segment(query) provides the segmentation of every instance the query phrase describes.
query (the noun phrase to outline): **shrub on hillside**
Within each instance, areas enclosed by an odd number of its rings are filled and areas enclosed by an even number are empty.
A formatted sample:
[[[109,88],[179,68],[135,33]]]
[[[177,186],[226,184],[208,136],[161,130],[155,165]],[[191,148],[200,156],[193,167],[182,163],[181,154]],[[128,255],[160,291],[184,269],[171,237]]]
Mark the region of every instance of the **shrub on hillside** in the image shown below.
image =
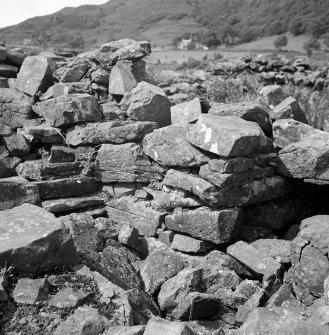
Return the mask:
[[[294,18],[291,22],[289,26],[289,31],[295,36],[297,36],[305,33],[306,28],[304,23],[302,19],[298,18]]]
[[[177,70],[190,69],[194,69],[200,67],[200,65],[203,63],[199,60],[195,59],[191,57],[188,59],[189,60],[184,62],[175,69]]]
[[[309,58],[310,57],[311,57],[314,51],[318,51],[321,50],[321,46],[317,39],[311,38],[304,43],[303,48],[306,52]]]
[[[273,45],[276,49],[281,50],[282,50],[282,48],[287,46],[288,42],[288,40],[287,36],[283,35],[282,35],[280,36],[279,36],[274,40]]]

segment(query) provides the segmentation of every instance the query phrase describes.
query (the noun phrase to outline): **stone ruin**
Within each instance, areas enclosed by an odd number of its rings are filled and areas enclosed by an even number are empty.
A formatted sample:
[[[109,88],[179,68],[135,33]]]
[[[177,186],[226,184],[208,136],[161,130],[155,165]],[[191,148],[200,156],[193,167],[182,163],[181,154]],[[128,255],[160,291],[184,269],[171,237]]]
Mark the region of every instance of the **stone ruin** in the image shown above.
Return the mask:
[[[205,103],[198,98],[172,106],[164,90],[151,83],[146,73],[143,58],[151,53],[150,43],[125,39],[105,44],[99,49],[68,60],[51,54],[23,57],[16,63],[17,71],[10,74],[1,70],[10,66],[12,50],[1,49],[0,73],[7,76],[0,81],[5,87],[0,89],[0,276],[0,307],[52,308],[51,313],[42,312],[47,322],[46,328],[32,316],[0,321],[4,334],[18,334],[15,322],[23,334],[132,334],[224,334],[231,335],[254,334],[327,334],[329,321],[329,261],[328,256],[329,238],[328,193],[329,175],[329,133],[311,127],[295,98],[285,96],[280,86],[265,86],[259,93],[259,100],[231,104]],[[78,289],[70,282],[56,290],[61,280],[68,276],[88,280],[88,285]],[[97,299],[91,300],[89,292],[93,286]]]

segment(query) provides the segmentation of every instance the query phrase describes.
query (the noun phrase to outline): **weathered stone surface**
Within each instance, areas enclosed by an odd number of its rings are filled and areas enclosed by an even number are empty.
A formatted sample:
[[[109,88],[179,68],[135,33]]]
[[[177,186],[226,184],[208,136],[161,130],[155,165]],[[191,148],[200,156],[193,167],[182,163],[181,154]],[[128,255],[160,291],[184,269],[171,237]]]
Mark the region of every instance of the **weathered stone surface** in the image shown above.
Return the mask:
[[[32,108],[33,100],[26,95],[22,93],[18,92],[14,89],[8,88],[0,89],[0,112],[1,124],[13,128],[21,127],[25,126],[26,120],[31,119],[33,114]]]
[[[95,165],[95,171],[96,175],[101,181],[106,183],[117,182],[150,182],[156,180],[161,180],[164,170],[156,164],[151,162],[143,153],[141,145],[130,143],[118,145],[108,144],[103,144],[99,150],[98,153]]]
[[[39,92],[46,92],[47,88],[53,85],[53,79],[51,71],[49,66],[47,57],[43,56],[28,56],[24,61],[20,69],[19,73],[17,77],[16,85],[16,89],[33,97]]]
[[[275,334],[276,335],[306,335],[311,334],[324,335],[328,334],[328,327],[323,325],[320,325],[311,321],[299,320],[288,318],[280,324]]]
[[[270,308],[276,306],[280,307],[286,302],[295,301],[296,299],[293,293],[292,286],[293,285],[287,284],[283,284],[278,290],[278,291],[273,294],[268,301],[267,300],[266,306]]]
[[[276,106],[282,102],[286,97],[285,93],[283,91],[282,87],[278,85],[269,85],[264,87],[260,90],[261,100],[262,101],[266,104],[272,108]]]
[[[254,247],[260,251],[264,254],[266,254],[272,257],[278,262],[283,264],[284,263],[289,263],[290,261],[290,249],[291,241],[284,240],[278,239],[260,239],[250,244]]]
[[[162,284],[161,289],[158,296],[158,302],[161,310],[170,310],[174,309],[177,305],[185,299],[190,292],[199,291],[201,288],[202,268],[185,268],[176,275]]]
[[[86,60],[84,59],[74,58],[66,67],[62,68],[57,71],[57,74],[60,75],[60,81],[63,82],[77,82],[81,80],[84,76],[88,70],[90,66],[90,63]]]
[[[61,290],[49,299],[48,304],[50,306],[52,306],[58,308],[74,308],[80,305],[82,305],[83,301],[86,299],[87,295],[82,290],[68,287]]]
[[[125,326],[111,327],[102,335],[143,335],[146,327],[143,325],[139,325],[141,326]]]
[[[16,169],[18,175],[25,178],[34,180],[57,179],[79,175],[82,170],[82,167],[79,162],[54,163],[50,163],[42,160],[34,160],[32,161],[27,161],[19,165]]]
[[[105,317],[99,314],[97,309],[89,306],[83,306],[85,307],[80,307],[70,316],[62,323],[55,329],[54,335],[84,335],[82,334],[95,335],[102,334],[108,326],[109,320]]]
[[[21,159],[17,157],[6,157],[4,158],[0,158],[0,178],[7,178],[16,175],[16,167],[21,163]]]
[[[188,236],[177,234],[175,234],[172,241],[171,248],[182,252],[191,253],[202,253],[206,251],[212,247],[208,244],[204,241],[193,238]]]
[[[306,139],[310,137],[321,137],[325,138],[329,136],[328,132],[321,131],[310,126],[304,123],[297,121],[293,119],[288,118],[286,119],[282,119],[278,120],[273,123],[273,133],[274,143],[277,148],[283,148],[288,145],[292,143],[298,142]]]
[[[292,267],[290,271],[290,275],[291,279],[289,281],[293,283],[294,291],[296,294],[297,299],[306,304],[309,305],[314,301],[315,297],[321,297],[324,292],[324,281],[329,274],[328,247],[328,242],[329,238],[328,234],[329,220],[329,216],[323,215],[317,215],[303,220],[300,226],[300,231],[296,238],[292,241],[291,248],[291,259]]]
[[[151,48],[151,46],[150,42],[144,41],[136,41],[128,38],[124,38],[116,41],[113,41],[103,44],[99,49],[100,52],[110,52],[108,51],[114,52],[122,48],[126,47],[130,45],[137,44],[144,48],[150,52]]]
[[[7,125],[3,124],[0,124],[0,137],[5,137],[13,135],[14,133],[11,127]],[[1,89],[0,91],[1,93]]]
[[[194,237],[217,244],[224,244],[229,242],[235,237],[238,230],[243,221],[243,213],[241,209],[236,208],[221,210],[211,210],[207,208],[202,208],[175,214],[166,216],[165,221],[166,226],[171,230],[189,234]]]
[[[141,248],[141,242],[139,239],[139,233],[137,229],[127,224],[123,224],[119,232],[118,241],[126,246],[131,248],[137,251],[142,249]]]
[[[0,76],[9,77],[10,77],[16,78],[17,72],[18,74],[18,68],[15,66],[14,66],[7,64],[0,64]]]
[[[160,225],[164,222],[165,212],[153,209],[149,201],[138,201],[138,199],[131,197],[122,197],[122,198],[114,200],[107,202],[107,207],[108,217],[121,224],[130,223],[128,224],[137,229],[140,235],[147,236],[155,236],[156,232]]]
[[[79,122],[100,121],[103,117],[97,102],[96,97],[86,94],[70,94],[72,95],[63,96],[43,101],[33,106],[33,109],[36,113],[45,118],[48,124],[53,127],[66,128],[71,126]]]
[[[266,137],[261,129],[256,123],[243,120],[235,116],[219,116],[202,114],[199,118],[196,124],[191,126],[190,130],[186,133],[186,139],[192,144],[205,150],[224,157],[245,156],[255,153],[266,153],[271,152],[272,148],[271,140]]]
[[[56,98],[65,95],[75,94],[86,93],[90,93],[91,91],[91,87],[89,82],[71,82],[69,83],[60,83],[56,84],[48,89],[48,90],[40,99],[41,101],[44,100],[52,98]]]
[[[152,122],[140,121],[136,122],[126,121],[109,121],[111,122],[93,123],[89,123],[76,126],[67,130],[66,137],[67,140],[70,145],[76,146],[88,144],[92,144],[97,145],[105,143],[113,143],[120,144],[128,142],[140,142],[146,134],[152,133],[158,126],[156,122]]]
[[[122,96],[126,93],[130,92],[137,84],[137,80],[136,80],[132,71],[132,62],[128,61],[119,61],[111,70],[109,81],[109,93],[115,95],[122,95]]]
[[[17,66],[21,66],[26,56],[23,50],[19,48],[10,48],[12,49],[7,49],[7,59],[6,61],[10,64]]]
[[[86,195],[92,194],[97,192],[98,188],[98,184],[94,178],[81,176],[82,177],[74,177],[62,179],[50,180],[46,181],[42,181],[31,183],[38,188],[39,195],[42,200],[61,198],[65,198]]]
[[[49,284],[47,278],[34,279],[24,278],[20,278],[17,283],[13,292],[13,298],[16,303],[34,305],[37,301],[41,301],[46,299],[48,294],[49,288]]]
[[[152,318],[148,323],[145,330],[144,335],[155,335],[153,334],[162,335],[195,335],[197,334],[188,327],[188,326],[183,323],[177,322],[171,322],[167,320],[159,318]]]
[[[196,148],[191,145],[184,137],[188,130],[188,127],[184,125],[172,125],[167,127],[161,128],[154,131],[150,134],[146,135],[143,141],[143,149],[144,153],[163,166],[168,166],[175,167],[173,166],[185,167],[198,166],[207,162],[210,159]]]
[[[124,96],[120,104],[123,110],[127,113],[128,117],[134,120],[142,121],[146,121],[157,122],[160,128],[169,125],[171,121],[170,110],[170,102],[166,95],[162,89],[158,87],[145,82],[140,82],[137,86]]]
[[[150,253],[144,262],[141,268],[140,272],[145,285],[145,292],[152,294],[159,289],[162,284],[169,279],[173,277],[185,267],[185,263],[183,258],[178,254],[173,251],[164,245],[161,245],[150,252]]]
[[[51,148],[51,150],[49,160],[50,163],[55,163],[74,162],[75,160],[75,153],[74,149],[68,147],[63,145],[53,145]]]
[[[208,112],[210,114],[220,116],[236,116],[248,121],[256,122],[267,136],[271,136],[272,131],[270,114],[268,107],[262,104],[256,102],[250,101],[242,101],[244,102],[226,104],[222,103],[211,103],[211,107]]]
[[[115,63],[121,60],[126,60],[134,62],[136,62],[143,58],[151,53],[151,46],[150,42],[142,41],[143,42],[138,41],[134,41],[134,43],[127,45],[117,49],[113,54],[111,58],[112,58],[114,63]]]
[[[7,50],[4,46],[0,46],[0,61],[5,61],[7,57]]]
[[[5,137],[4,140],[7,148],[12,155],[12,156],[16,156],[20,157],[28,155],[31,149],[30,143],[28,141],[22,134],[16,133],[18,134],[13,135],[9,137]]]
[[[2,77],[0,75],[0,88],[9,88],[8,79],[10,78]]]
[[[29,272],[48,271],[59,265],[74,265],[77,260],[72,239],[67,230],[63,228],[61,221],[45,210],[39,207],[29,204],[24,204],[12,209],[0,211],[0,229],[1,233],[0,246],[0,267],[12,265],[15,271]]]
[[[46,200],[42,202],[42,207],[48,211],[55,214],[66,212],[68,212],[79,209],[83,208],[87,208],[95,206],[101,206],[105,205],[104,203],[104,199],[96,196],[90,196],[88,197],[61,198],[59,199]]]
[[[0,179],[0,190],[1,188],[0,197],[0,211],[22,205],[22,204],[27,203],[38,205],[40,204],[40,200],[38,191],[37,187],[29,183],[26,179],[19,177],[12,177],[8,178]]]
[[[227,253],[245,265],[261,278],[266,277],[275,276],[282,270],[281,264],[276,261],[270,256],[263,253],[263,251],[259,250],[245,242],[239,241],[234,244],[230,245],[227,249]]]
[[[260,283],[258,281],[254,280],[245,279],[236,287],[235,292],[242,294],[248,298],[250,298],[259,288]]]
[[[41,124],[43,125],[35,126],[31,126],[24,128],[23,132],[21,133],[23,134],[27,137],[32,137],[44,144],[59,144],[63,142],[63,138],[60,134],[60,130],[59,129]]]
[[[329,180],[328,157],[329,139],[325,138],[311,137],[295,143],[290,144],[283,148],[279,153],[279,158],[277,162],[279,173],[288,177],[300,179],[304,179]]]
[[[197,120],[201,114],[202,113],[201,104],[199,98],[194,98],[193,100],[175,105],[171,107],[170,112],[171,110],[171,123],[174,124],[182,124],[191,123]]]
[[[91,78],[92,82],[94,82],[103,85],[108,86],[109,82],[109,72],[104,69],[100,68],[98,68],[98,69],[91,73]]]
[[[304,112],[299,105],[296,99],[292,97],[288,97],[275,107],[273,111],[273,115],[276,120],[281,119],[293,118],[292,119],[308,124],[306,116]]]

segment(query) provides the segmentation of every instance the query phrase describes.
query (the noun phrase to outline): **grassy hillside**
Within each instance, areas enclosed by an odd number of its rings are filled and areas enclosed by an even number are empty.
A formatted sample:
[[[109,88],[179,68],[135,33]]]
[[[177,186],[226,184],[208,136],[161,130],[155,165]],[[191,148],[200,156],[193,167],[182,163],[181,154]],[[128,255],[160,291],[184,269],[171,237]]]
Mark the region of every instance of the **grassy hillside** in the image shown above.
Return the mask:
[[[174,37],[187,32],[198,32],[211,30],[220,35],[229,28],[231,34],[243,40],[270,35],[280,34],[288,30],[293,22],[301,34],[309,28],[311,22],[313,26],[319,24],[321,33],[328,31],[329,23],[329,1],[324,0],[188,0],[112,0],[103,5],[89,5],[76,8],[65,8],[58,12],[51,15],[29,19],[17,25],[0,29],[0,39],[16,43],[32,37],[36,32],[48,35],[51,40],[62,34],[70,35],[70,38],[81,35],[88,46],[98,45],[107,41],[124,37],[150,40],[158,46],[168,45]]]

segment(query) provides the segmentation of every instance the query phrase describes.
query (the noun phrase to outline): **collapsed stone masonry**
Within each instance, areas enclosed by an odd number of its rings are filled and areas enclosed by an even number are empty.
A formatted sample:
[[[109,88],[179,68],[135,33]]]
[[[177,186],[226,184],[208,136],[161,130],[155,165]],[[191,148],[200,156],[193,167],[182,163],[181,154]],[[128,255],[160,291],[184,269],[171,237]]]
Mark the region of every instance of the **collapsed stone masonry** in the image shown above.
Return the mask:
[[[8,288],[3,274],[0,289],[0,301],[14,300],[18,304],[34,304],[38,301],[46,301],[57,308],[72,308],[72,315],[50,326],[50,333],[67,335],[74,326],[80,335],[88,323],[95,328],[94,334],[201,334],[203,327],[199,320],[210,320],[218,322],[212,334],[255,334],[264,326],[280,335],[288,327],[318,329],[319,335],[327,331],[324,313],[328,313],[326,278],[329,274],[327,243],[328,216],[315,214],[327,214],[329,172],[327,163],[329,134],[307,126],[307,120],[297,101],[284,95],[279,86],[266,86],[260,92],[259,101],[225,104],[210,102],[206,109],[198,98],[173,106],[162,89],[149,82],[143,59],[152,51],[149,43],[126,39],[105,44],[98,50],[82,54],[65,62],[50,54],[26,57],[22,63],[16,79],[6,80],[10,87],[0,88],[0,267],[12,266],[14,272],[39,274],[52,273],[56,267],[67,266],[75,273],[96,282],[102,303],[113,308],[113,313],[104,315],[98,309],[84,304],[86,292],[60,291],[54,296],[47,295],[52,280],[20,278],[11,297],[6,296]],[[312,318],[305,316],[314,304]],[[2,50],[3,60],[11,54]]]

